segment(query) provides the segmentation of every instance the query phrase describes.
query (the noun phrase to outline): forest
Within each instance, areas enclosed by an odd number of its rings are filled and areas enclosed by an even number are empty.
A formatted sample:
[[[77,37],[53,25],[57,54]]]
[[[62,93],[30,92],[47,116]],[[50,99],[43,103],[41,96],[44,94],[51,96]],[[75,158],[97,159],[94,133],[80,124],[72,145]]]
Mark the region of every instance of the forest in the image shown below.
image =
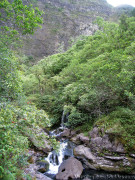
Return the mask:
[[[46,128],[49,130],[60,126],[62,114],[69,117],[64,126],[74,130],[78,129],[86,135],[96,125],[107,130],[111,129],[112,133],[118,134],[120,140],[124,145],[127,151],[133,153],[135,150],[135,19],[134,10],[130,16],[122,15],[119,20],[119,23],[105,21],[103,18],[99,17],[93,22],[98,26],[98,30],[91,36],[80,36],[66,52],[55,54],[44,58],[33,65],[31,63],[31,59],[25,56],[21,57],[18,49],[21,49],[21,37],[25,34],[33,34],[36,29],[42,26],[43,21],[42,16],[43,12],[31,5],[24,5],[21,0],[15,0],[12,2],[8,0],[2,0],[0,3],[0,178],[4,180],[12,180],[24,178],[30,179],[29,175],[23,175],[24,168],[28,165],[28,150],[31,146],[29,138],[34,136],[32,131],[38,131],[39,128]],[[55,150],[60,145],[55,139],[48,139]],[[40,136],[34,138],[41,140]]]

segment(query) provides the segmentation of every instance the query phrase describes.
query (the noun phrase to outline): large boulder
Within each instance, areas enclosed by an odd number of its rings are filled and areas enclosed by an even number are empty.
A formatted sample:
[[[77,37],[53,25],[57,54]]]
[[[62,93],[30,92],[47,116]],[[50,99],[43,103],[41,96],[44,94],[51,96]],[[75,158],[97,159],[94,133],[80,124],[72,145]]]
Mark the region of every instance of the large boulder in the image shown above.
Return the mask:
[[[90,149],[91,148],[86,147],[82,145],[80,145],[74,148],[74,155],[78,157],[83,157],[91,161],[95,161],[96,159],[96,158],[92,153]]]
[[[88,145],[90,140],[89,141],[89,137],[83,135],[85,134],[82,133],[78,135],[78,137],[81,143]]]
[[[89,137],[83,135],[85,134],[82,133],[78,134],[78,135],[71,138],[71,141],[75,143],[76,144],[82,144],[89,145],[90,140]]]
[[[64,130],[60,135],[60,137],[69,137],[70,135],[70,129],[66,128]]]
[[[73,157],[70,157],[70,158],[66,160],[60,165],[58,173],[56,176],[56,179],[59,180],[64,180],[73,179],[80,178],[81,175],[83,170],[83,167],[80,161],[79,161]]]

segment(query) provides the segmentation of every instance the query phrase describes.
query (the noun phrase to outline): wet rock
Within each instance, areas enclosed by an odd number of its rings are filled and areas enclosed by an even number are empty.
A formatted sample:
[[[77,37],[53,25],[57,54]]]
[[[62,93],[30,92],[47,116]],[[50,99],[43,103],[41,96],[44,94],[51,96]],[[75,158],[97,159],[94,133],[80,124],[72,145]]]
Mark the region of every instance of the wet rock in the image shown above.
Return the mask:
[[[63,132],[58,135],[57,137],[61,137],[59,138],[64,137],[69,137],[70,135],[70,129],[66,128],[65,128]]]
[[[72,157],[70,157],[70,158],[66,160],[60,165],[58,173],[56,176],[56,179],[59,180],[66,180],[71,179],[80,178],[81,175],[83,170],[83,166],[82,166],[81,162],[76,159]]]
[[[37,158],[35,155],[35,151],[31,150],[29,150],[28,153],[28,158],[27,162],[31,164],[34,164]]]
[[[119,161],[124,159],[124,157],[120,157],[110,156],[104,156],[104,158],[116,161]]]
[[[135,154],[130,154],[130,157],[135,158]]]
[[[83,134],[80,134],[75,137],[74,136],[71,140],[78,143],[79,142],[80,144],[83,143],[83,145],[80,145],[74,148],[74,155],[83,162],[86,168],[108,171],[113,172],[111,171],[122,172],[127,172],[129,169],[131,173],[135,173],[134,171],[135,165],[134,160],[135,156],[134,154],[130,154],[130,158],[126,155],[126,151],[123,144],[119,141],[118,134],[114,134],[113,130],[109,129],[108,131],[104,131],[104,128],[94,127],[92,131],[89,132],[90,138],[91,136],[90,142],[86,144],[87,141],[81,141],[81,137],[83,140]]]
[[[32,179],[43,180],[51,180],[51,179],[41,173],[36,170],[38,170],[38,166],[35,164],[30,164],[29,167],[24,170],[24,173],[25,175],[28,174],[30,175]]]
[[[48,161],[44,160],[40,161],[39,160],[36,164],[38,165],[38,169],[37,170],[42,173],[43,173],[49,170],[49,165]]]
[[[94,161],[96,160],[96,158],[92,153],[90,149],[90,148],[83,146],[84,145],[80,145],[75,148],[74,149],[74,155],[78,157],[79,156],[83,157],[89,160]]]
[[[36,174],[36,176],[37,180],[52,180],[52,179],[40,173],[41,174]]]
[[[36,152],[33,150],[29,150],[27,155],[28,157],[28,161],[27,159],[28,163],[33,164],[37,161],[42,159],[43,157],[44,159],[45,154],[42,152]]]
[[[87,177],[82,180],[92,180]]]
[[[52,153],[50,157],[50,162],[54,164],[59,165],[59,162],[57,153]]]
[[[35,162],[36,157],[34,156],[30,156],[27,161],[29,162],[27,163],[34,164]]]

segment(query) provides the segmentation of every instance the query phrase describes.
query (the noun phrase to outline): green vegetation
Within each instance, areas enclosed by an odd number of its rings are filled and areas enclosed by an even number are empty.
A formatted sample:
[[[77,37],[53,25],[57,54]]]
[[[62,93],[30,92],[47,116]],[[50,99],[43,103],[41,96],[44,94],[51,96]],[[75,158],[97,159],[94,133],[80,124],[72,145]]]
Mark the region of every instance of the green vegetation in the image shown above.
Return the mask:
[[[44,143],[43,138],[46,138],[53,147],[57,149],[59,145],[54,138],[48,139],[40,129],[48,127],[52,125],[59,125],[61,120],[61,116],[64,111],[64,116],[68,115],[68,119],[67,126],[78,129],[78,127],[85,132],[85,135],[95,124],[118,136],[119,140],[124,144],[128,151],[134,151],[135,149],[135,83],[135,36],[135,17],[128,18],[123,15],[120,19],[119,24],[105,22],[102,18],[98,18],[95,23],[99,26],[99,30],[92,36],[80,38],[67,52],[53,55],[46,58],[40,61],[35,65],[31,66],[32,57],[18,57],[17,52],[17,48],[20,43],[19,37],[23,34],[33,34],[36,28],[43,22],[41,17],[42,13],[36,8],[34,8],[30,5],[23,5],[22,0],[15,0],[11,1],[5,0],[0,1],[0,36],[1,40],[0,45],[0,132],[0,178],[6,180],[10,179],[13,180],[23,178],[23,171],[24,167],[27,163],[27,152],[30,145],[29,139],[33,139],[33,146],[44,148]],[[51,32],[56,33],[55,27]],[[59,9],[59,13],[62,14],[62,9]]]
[[[134,153],[135,147],[135,122],[134,124],[135,118],[135,111],[130,110],[129,108],[117,107],[115,111],[114,111],[108,115],[98,119],[98,120],[95,124],[101,128],[104,128],[105,131],[109,133],[113,136],[117,138],[123,144],[124,144],[127,150],[127,152],[133,151]]]
[[[17,48],[20,42],[19,36],[22,34],[33,34],[37,27],[39,27],[42,22],[42,17],[41,19],[42,12],[40,12],[38,8],[33,8],[31,4],[27,6],[23,4],[22,0],[16,0],[12,1],[4,0],[0,0],[0,39],[1,39],[0,44],[0,179],[7,180],[12,180],[19,179],[23,178],[23,169],[27,162],[28,157],[27,153],[30,145],[28,137],[24,131],[28,128],[30,132],[31,129],[36,130],[40,128],[44,128],[50,126],[50,121],[46,113],[42,110],[38,110],[35,105],[30,102],[27,102],[22,89],[22,74],[21,69],[19,64],[21,57],[17,58]],[[50,143],[51,143],[55,146],[57,145],[55,140],[52,139]],[[45,135],[42,132],[41,136]]]
[[[26,129],[29,129],[29,134],[31,129],[36,130],[37,127],[45,127],[49,126],[50,123],[48,117],[43,110],[37,110],[37,108],[29,102],[20,105],[16,103],[1,103],[0,106],[0,137],[1,141],[0,146],[0,178],[7,179],[14,179],[22,177],[23,173],[24,172],[20,169],[23,168],[26,164],[27,166],[27,160],[28,156],[27,153],[29,145],[29,143],[28,139],[26,135]],[[43,135],[41,133],[42,137],[43,139]]]
[[[29,100],[33,100],[41,108],[48,112],[52,117],[52,122],[55,124],[59,124],[61,119],[62,112],[64,111],[65,115],[69,113],[67,125],[74,129],[78,126],[81,126],[85,129],[89,129],[100,118],[107,115],[106,120],[109,124],[110,118],[107,118],[110,113],[115,112],[119,109],[120,116],[116,120],[124,130],[125,134],[129,134],[130,138],[134,136],[134,128],[129,126],[129,122],[127,118],[123,118],[122,112],[125,111],[129,117],[131,125],[135,123],[134,115],[130,120],[130,114],[134,114],[135,106],[135,76],[134,78],[135,70],[134,56],[135,39],[134,35],[135,31],[135,18],[131,17],[129,18],[123,15],[120,20],[119,24],[111,23],[102,20],[104,19],[98,18],[95,23],[99,25],[99,29],[93,36],[81,38],[73,47],[63,54],[57,54],[46,58],[42,60],[36,65],[32,67],[29,71],[24,74],[24,84],[23,86]],[[88,124],[89,128],[86,128]]]

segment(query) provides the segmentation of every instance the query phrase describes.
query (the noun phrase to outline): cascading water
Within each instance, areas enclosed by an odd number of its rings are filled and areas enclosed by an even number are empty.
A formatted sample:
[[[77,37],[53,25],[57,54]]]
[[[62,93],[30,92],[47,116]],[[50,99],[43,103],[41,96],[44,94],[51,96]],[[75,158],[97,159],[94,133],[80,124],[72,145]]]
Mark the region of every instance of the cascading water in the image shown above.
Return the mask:
[[[49,172],[48,170],[47,174],[53,175],[57,174],[58,170],[59,167],[62,162],[63,162],[65,154],[65,150],[68,144],[67,142],[61,142],[60,144],[60,148],[58,153],[55,151],[50,152],[48,156],[45,160],[46,160],[48,161],[50,165],[49,168]]]
[[[52,178],[54,178],[54,177],[58,172],[59,167],[63,161],[67,159],[72,156],[73,156],[73,152],[74,144],[71,142],[67,140],[63,139],[62,139],[60,143],[60,147],[59,152],[56,152],[55,150],[49,153],[48,157],[44,159],[49,162],[49,170],[44,174]],[[57,135],[53,132],[56,132],[54,131],[49,134],[52,136],[57,136],[58,134]]]
[[[50,152],[48,156],[45,160],[47,160],[49,163],[49,170],[44,174],[47,175],[48,177],[52,177],[50,178],[55,179],[55,176],[58,172],[59,167],[63,161],[67,159],[72,156],[73,156],[73,150],[75,146],[72,142],[68,141],[68,139],[65,139],[61,138],[60,143],[60,148],[58,153],[55,151]],[[113,180],[122,180],[120,179],[131,180],[131,179],[135,180],[135,176],[129,175],[124,175],[116,173],[111,173],[102,171],[98,171],[89,169],[84,169],[84,170],[80,178],[80,180],[89,179],[100,180],[104,180],[104,179],[108,180],[112,179]],[[63,111],[61,122],[61,127],[58,129],[51,132],[50,131],[50,136],[54,136],[58,138],[64,129],[65,128],[65,124],[68,120],[69,113],[67,114],[63,113],[65,112]],[[55,135],[55,131],[57,132]]]
[[[61,121],[61,127],[64,128],[65,127],[65,123],[69,122],[68,121],[68,119],[69,113],[66,113],[65,115],[65,111],[63,111]]]
[[[65,115],[63,110],[61,121],[61,127],[64,128],[64,121]]]

